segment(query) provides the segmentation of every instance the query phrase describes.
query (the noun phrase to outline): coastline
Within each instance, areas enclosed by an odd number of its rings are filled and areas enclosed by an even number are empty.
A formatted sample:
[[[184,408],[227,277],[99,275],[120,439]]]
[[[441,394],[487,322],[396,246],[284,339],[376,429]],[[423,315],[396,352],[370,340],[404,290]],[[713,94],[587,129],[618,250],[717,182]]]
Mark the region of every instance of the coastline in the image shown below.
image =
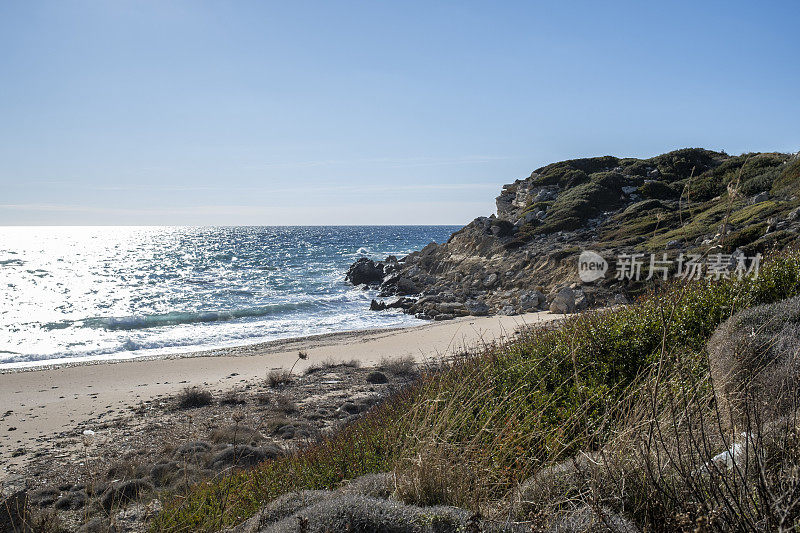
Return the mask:
[[[543,324],[564,317],[545,312],[513,316],[468,317],[401,328],[388,328],[330,333],[227,348],[141,358],[81,362],[5,370],[0,376],[0,405],[5,406],[0,416],[0,446],[3,462],[0,466],[0,482],[39,449],[56,447],[61,437],[80,435],[82,430],[101,420],[105,422],[125,416],[133,409],[145,403],[171,397],[187,387],[200,386],[215,392],[223,392],[238,386],[263,382],[271,369],[288,369],[297,362],[293,372],[300,374],[309,366],[326,362],[357,360],[361,365],[372,366],[384,359],[412,357],[419,362],[434,359],[510,337],[521,327]],[[26,449],[26,455],[12,457],[13,450]],[[308,352],[308,359],[298,361],[298,351]]]

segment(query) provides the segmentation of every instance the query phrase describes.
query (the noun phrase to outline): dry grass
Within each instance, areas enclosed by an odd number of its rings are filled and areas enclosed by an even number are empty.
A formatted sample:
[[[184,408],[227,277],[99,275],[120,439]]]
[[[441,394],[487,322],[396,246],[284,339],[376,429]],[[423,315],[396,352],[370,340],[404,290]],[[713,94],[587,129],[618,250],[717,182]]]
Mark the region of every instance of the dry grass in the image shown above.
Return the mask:
[[[186,387],[176,398],[177,407],[182,409],[197,408],[207,406],[213,403],[213,395],[208,391],[199,387]]]
[[[292,376],[291,372],[285,369],[274,369],[269,372],[267,376],[266,383],[270,388],[278,388],[287,385],[292,382]]]
[[[417,371],[417,366],[412,355],[389,358],[382,358],[378,366],[379,369],[386,371],[398,376],[407,376],[414,375]]]

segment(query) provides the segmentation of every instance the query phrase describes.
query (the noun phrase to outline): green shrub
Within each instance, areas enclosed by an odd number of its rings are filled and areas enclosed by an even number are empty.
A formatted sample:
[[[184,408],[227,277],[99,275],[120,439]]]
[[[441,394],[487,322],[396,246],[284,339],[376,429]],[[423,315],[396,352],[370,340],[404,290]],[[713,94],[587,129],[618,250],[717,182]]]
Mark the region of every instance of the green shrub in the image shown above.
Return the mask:
[[[680,191],[675,189],[663,182],[659,181],[650,181],[643,184],[637,191],[644,197],[650,199],[674,199],[680,197]]]
[[[548,233],[561,230],[571,230],[582,226],[585,221],[617,206],[620,202],[619,188],[622,178],[619,174],[611,173],[599,173],[592,176],[591,181],[574,187],[561,193],[547,212],[545,222],[537,231],[541,233]]]

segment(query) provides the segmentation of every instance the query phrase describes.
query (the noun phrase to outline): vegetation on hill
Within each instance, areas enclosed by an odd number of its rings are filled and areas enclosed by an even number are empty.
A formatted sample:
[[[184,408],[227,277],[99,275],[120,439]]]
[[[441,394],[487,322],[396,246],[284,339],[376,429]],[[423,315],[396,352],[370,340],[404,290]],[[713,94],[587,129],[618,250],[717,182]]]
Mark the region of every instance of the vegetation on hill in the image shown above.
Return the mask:
[[[775,254],[763,266],[758,279],[680,282],[648,294],[625,308],[585,313],[569,319],[557,330],[531,330],[514,342],[463,355],[425,372],[418,382],[333,435],[297,453],[196,486],[186,497],[171,499],[151,526],[157,531],[210,531],[241,522],[281,494],[307,489],[328,489],[367,473],[394,472],[396,499],[420,505],[454,505],[505,521],[511,518],[540,525],[580,504],[603,517],[606,526],[623,518],[648,530],[747,529],[749,523],[770,530],[781,520],[797,520],[796,490],[784,501],[772,485],[774,469],[760,468],[761,480],[706,466],[712,458],[730,447],[726,431],[712,431],[715,410],[705,345],[717,326],[742,309],[800,294],[800,252]],[[541,479],[564,460],[580,473],[580,481],[548,492]],[[671,163],[675,169],[712,163],[713,155],[699,154],[697,160]],[[778,455],[783,474],[799,467],[796,455]],[[582,469],[580,459],[605,453],[605,459]],[[697,420],[710,424],[697,433]],[[573,169],[586,173],[594,166]]]
[[[375,265],[374,278],[362,281],[380,286],[380,297],[411,296],[396,302],[383,302],[425,319],[444,320],[467,314],[518,314],[549,307],[557,293],[566,287],[576,290],[575,301],[589,306],[613,303],[621,293],[627,297],[642,293],[646,285],[614,276],[616,258],[623,254],[667,254],[672,261],[682,255],[736,254],[749,256],[797,244],[800,233],[800,154],[754,153],[737,156],[696,148],[678,150],[647,159],[621,158],[609,156],[564,161],[539,168],[528,177],[504,186],[496,200],[497,214],[478,218],[451,236],[447,243],[432,244],[401,259],[392,257]],[[609,263],[611,274],[596,283],[586,283],[578,278],[577,260],[582,250],[595,250]]]

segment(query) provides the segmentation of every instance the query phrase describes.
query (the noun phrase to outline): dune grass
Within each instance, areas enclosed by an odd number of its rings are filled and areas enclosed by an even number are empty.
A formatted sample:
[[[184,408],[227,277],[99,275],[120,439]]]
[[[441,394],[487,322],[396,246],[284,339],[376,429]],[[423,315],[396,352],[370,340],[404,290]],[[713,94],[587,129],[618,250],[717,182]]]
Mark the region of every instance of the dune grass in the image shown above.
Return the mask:
[[[579,450],[599,450],[626,419],[619,414],[625,407],[642,401],[643,383],[660,373],[666,359],[677,353],[687,354],[682,368],[700,384],[707,373],[704,345],[716,327],[738,310],[800,294],[800,252],[784,252],[765,261],[757,279],[675,282],[644,296],[626,308],[586,313],[569,319],[557,330],[530,330],[512,343],[490,346],[481,351],[457,357],[439,367],[422,372],[418,381],[332,436],[293,455],[267,462],[252,470],[236,472],[195,487],[187,496],[166,498],[163,512],[151,523],[154,531],[213,531],[248,518],[262,505],[283,493],[305,489],[333,488],[343,481],[370,473],[395,471],[398,496],[409,503],[458,505],[488,514],[503,501],[508,501],[520,483],[542,466],[570,456]]]

